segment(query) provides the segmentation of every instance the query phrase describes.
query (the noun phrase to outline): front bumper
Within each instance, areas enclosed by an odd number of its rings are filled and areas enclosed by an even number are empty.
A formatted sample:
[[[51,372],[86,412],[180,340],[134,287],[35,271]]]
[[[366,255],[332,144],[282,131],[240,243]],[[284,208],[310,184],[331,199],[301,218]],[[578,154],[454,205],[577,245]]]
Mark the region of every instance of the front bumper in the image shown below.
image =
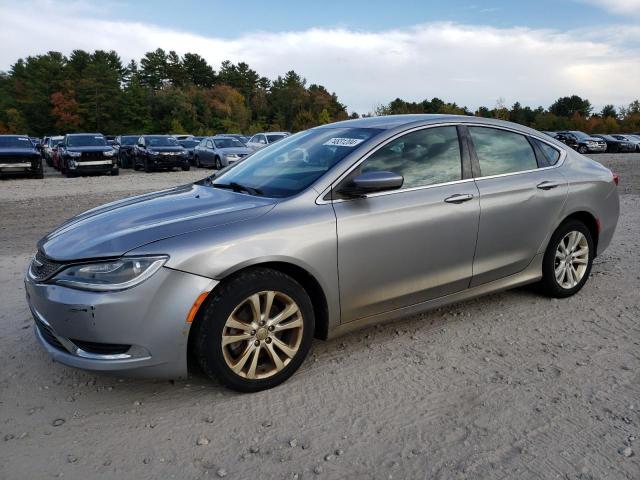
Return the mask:
[[[85,161],[81,160],[79,161],[71,159],[68,162],[69,170],[79,172],[108,172],[117,166],[112,159],[104,160],[87,160]]]
[[[150,156],[149,159],[154,168],[163,168],[184,167],[190,165],[189,158],[188,156],[180,156],[168,155],[166,156],[160,155],[156,156]]]
[[[28,172],[37,170],[37,165],[35,165],[31,162],[16,162],[8,163],[0,162],[0,173]]]
[[[213,288],[217,282],[207,278],[174,270],[164,267],[143,283],[127,290],[116,292],[90,292],[44,283],[37,283],[27,275],[25,281],[27,301],[36,323],[36,337],[44,348],[56,361],[76,368],[114,373],[130,376],[164,378],[175,378],[185,376],[187,372],[187,347],[190,324],[186,322],[189,311],[200,294]]]
[[[586,145],[587,148],[590,153],[603,153],[607,151],[607,147],[606,144],[604,145]]]

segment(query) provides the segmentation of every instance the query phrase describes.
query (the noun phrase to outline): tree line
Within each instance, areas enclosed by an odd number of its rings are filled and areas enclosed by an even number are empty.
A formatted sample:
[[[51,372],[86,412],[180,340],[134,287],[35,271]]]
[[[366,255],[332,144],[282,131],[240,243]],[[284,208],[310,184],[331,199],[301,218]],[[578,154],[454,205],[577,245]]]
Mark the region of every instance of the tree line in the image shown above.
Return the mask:
[[[265,130],[299,131],[321,124],[358,117],[357,113],[348,114],[346,106],[322,85],[310,84],[293,70],[271,81],[243,63],[223,62],[217,71],[198,54],[188,53],[181,56],[175,52],[158,49],[147,53],[137,62],[133,60],[125,65],[115,51],[93,51],[74,50],[68,57],[56,51],[20,59],[6,72],[0,72],[0,133],[26,133],[37,136],[78,131],[95,131],[107,134],[163,132],[207,135],[221,132],[248,133]],[[542,130],[579,130],[595,133],[640,132],[640,100],[623,107],[608,105],[596,113],[588,100],[575,95],[560,98],[547,108],[523,106],[517,101],[510,108],[499,98],[492,108],[482,106],[475,110],[436,98],[419,102],[409,102],[398,98],[361,116],[415,113],[440,113],[470,115],[508,120]]]
[[[408,102],[398,98],[386,105],[380,105],[375,110],[376,115],[427,113],[471,115],[482,117],[506,120],[525,125],[543,131],[579,130],[589,133],[628,133],[640,131],[640,100],[635,100],[628,105],[617,108],[613,105],[605,105],[600,112],[595,112],[589,100],[580,97],[575,95],[560,98],[547,108],[540,106],[534,109],[516,102],[510,107],[506,106],[503,99],[498,99],[493,109],[483,106],[472,112],[466,107],[444,101],[438,98],[416,102]]]
[[[217,72],[199,55],[190,53],[180,56],[175,52],[159,49],[148,53],[138,62],[132,61],[125,66],[115,51],[96,50],[92,53],[75,49],[68,57],[56,51],[20,59],[6,72],[0,73],[0,133],[26,133],[37,136],[78,131],[95,131],[107,134],[164,132],[206,135],[222,132],[237,133],[251,133],[263,130],[283,130],[298,131],[318,125],[348,118],[346,107],[322,85],[310,84],[293,70],[272,80],[260,75],[244,62],[235,63],[224,61]]]

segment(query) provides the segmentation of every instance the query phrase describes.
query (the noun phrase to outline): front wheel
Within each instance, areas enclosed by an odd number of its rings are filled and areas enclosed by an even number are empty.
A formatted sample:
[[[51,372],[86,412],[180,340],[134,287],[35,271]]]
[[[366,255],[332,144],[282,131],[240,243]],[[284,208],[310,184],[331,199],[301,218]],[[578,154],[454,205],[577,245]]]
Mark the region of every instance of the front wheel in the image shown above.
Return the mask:
[[[149,161],[146,157],[144,160],[144,171],[147,173],[152,172],[152,168],[149,163]]]
[[[588,153],[588,148],[585,146],[579,146],[578,151],[579,153],[584,154]]]
[[[212,295],[205,306],[196,328],[194,345],[196,357],[203,371],[212,378],[216,378],[232,389],[243,392],[253,392],[274,387],[289,378],[303,362],[310,348],[314,331],[314,313],[310,298],[302,286],[292,278],[278,271],[261,268],[240,273],[222,284]]]
[[[215,168],[216,170],[220,170],[222,167],[221,161],[219,157],[216,156],[215,159]]]
[[[583,287],[589,276],[595,254],[595,249],[593,239],[589,230],[584,223],[577,220],[571,220],[561,225],[552,236],[543,259],[543,277],[540,284],[544,293],[549,296],[559,298],[567,297],[575,294]]]
[[[190,169],[190,165],[185,165],[181,167],[183,171],[189,171]]]

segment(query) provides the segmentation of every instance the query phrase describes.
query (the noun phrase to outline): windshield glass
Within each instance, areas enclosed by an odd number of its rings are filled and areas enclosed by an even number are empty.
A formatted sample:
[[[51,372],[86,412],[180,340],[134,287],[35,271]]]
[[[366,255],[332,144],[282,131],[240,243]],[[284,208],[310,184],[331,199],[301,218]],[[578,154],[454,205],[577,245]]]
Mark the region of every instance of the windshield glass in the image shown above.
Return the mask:
[[[73,135],[67,137],[67,146],[70,147],[98,146],[105,146],[107,145],[105,137],[101,135]]]
[[[121,138],[121,145],[134,145],[136,144],[139,137],[140,136],[124,136],[122,137]]]
[[[200,142],[196,140],[181,140],[183,141],[179,141],[180,145],[181,145],[186,148],[192,148],[199,144]]]
[[[0,148],[9,148],[28,149],[32,149],[33,145],[31,141],[28,137],[12,136],[0,136]]]
[[[575,135],[578,139],[582,139],[591,138],[591,136],[579,131],[573,131],[569,133],[571,133]]]
[[[266,135],[268,143],[273,143],[278,141],[286,137],[286,135],[280,134],[268,134]]]
[[[243,148],[246,146],[234,138],[231,137],[227,138],[222,138],[214,139],[214,143],[216,148]]]
[[[148,136],[144,138],[147,146],[154,147],[173,146],[177,146],[179,145],[177,141],[174,137],[162,136]]]
[[[304,190],[367,140],[378,134],[383,130],[368,128],[321,128],[301,132],[260,150],[228,170],[215,179],[214,185],[223,185],[238,184],[260,192],[268,197],[286,197],[294,195]]]

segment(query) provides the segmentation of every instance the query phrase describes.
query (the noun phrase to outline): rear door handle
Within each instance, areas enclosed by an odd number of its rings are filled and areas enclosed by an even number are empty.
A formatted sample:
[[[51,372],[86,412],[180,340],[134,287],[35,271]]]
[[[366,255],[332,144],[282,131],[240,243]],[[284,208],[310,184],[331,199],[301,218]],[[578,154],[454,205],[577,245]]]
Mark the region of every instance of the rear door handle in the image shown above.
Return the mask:
[[[539,189],[544,190],[549,190],[557,187],[561,184],[554,182],[548,181],[544,181],[537,185],[538,190]]]
[[[471,200],[474,196],[471,194],[455,194],[453,195],[448,197],[443,200],[446,201],[444,202],[457,204],[462,203]]]

